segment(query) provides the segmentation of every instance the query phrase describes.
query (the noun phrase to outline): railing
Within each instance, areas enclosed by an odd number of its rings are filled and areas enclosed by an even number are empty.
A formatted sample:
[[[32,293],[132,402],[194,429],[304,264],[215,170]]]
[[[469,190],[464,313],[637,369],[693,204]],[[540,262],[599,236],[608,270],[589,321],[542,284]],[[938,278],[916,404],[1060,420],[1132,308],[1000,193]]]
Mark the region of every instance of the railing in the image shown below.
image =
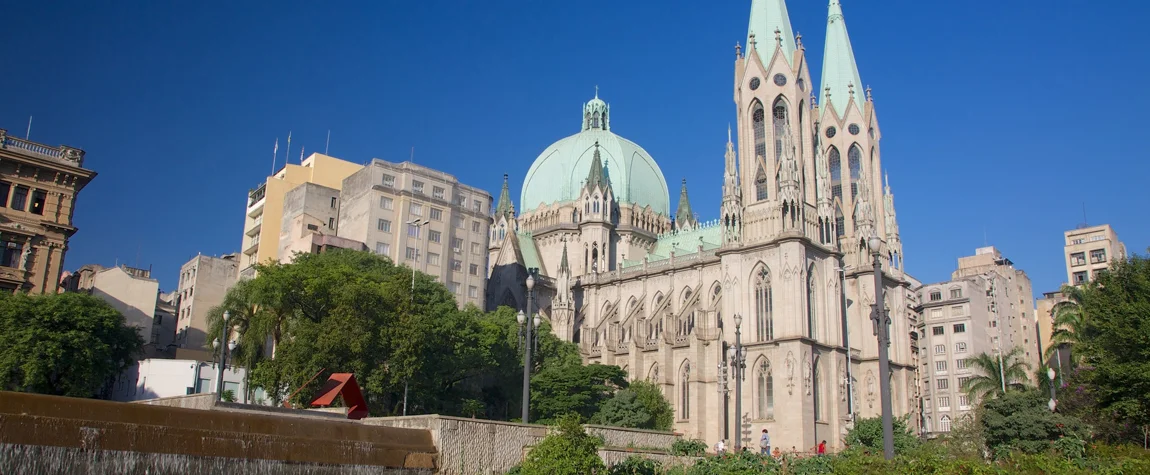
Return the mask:
[[[239,274],[239,280],[245,280],[250,279],[255,277],[256,271],[256,266],[252,265],[243,269]]]
[[[249,201],[248,206],[249,208],[253,206],[264,198],[266,194],[266,182],[254,189],[249,192]]]
[[[54,147],[7,135],[6,129],[0,129],[0,148],[7,149],[14,149],[58,161],[78,167],[82,166],[85,151],[75,148],[64,146]]]

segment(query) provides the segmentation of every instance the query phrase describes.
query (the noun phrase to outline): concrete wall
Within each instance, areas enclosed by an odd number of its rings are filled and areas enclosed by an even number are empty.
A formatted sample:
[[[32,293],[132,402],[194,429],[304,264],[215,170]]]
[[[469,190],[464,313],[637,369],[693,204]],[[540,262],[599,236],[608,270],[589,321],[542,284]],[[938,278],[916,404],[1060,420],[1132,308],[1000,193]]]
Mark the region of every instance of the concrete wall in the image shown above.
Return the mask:
[[[213,411],[17,393],[0,392],[0,473],[115,473],[120,474],[153,473],[268,473],[291,474],[345,473],[432,474],[435,468],[435,448],[429,431],[370,426],[346,420],[300,419],[270,414],[229,411]]]
[[[139,278],[130,274],[120,267],[114,267],[95,273],[93,280],[92,295],[99,297],[107,302],[124,316],[128,325],[136,327],[146,343],[154,343],[159,339],[159,335],[154,335],[152,330],[157,299],[159,292],[159,284],[156,280]]]
[[[206,333],[208,329],[207,317],[210,310],[222,303],[227,292],[236,281],[239,256],[231,255],[217,257],[198,255],[182,266],[178,289],[178,318],[176,344],[183,348],[202,350],[210,350],[210,343],[216,336],[209,337]]]
[[[549,434],[551,429],[547,426],[501,422],[434,415],[413,416],[364,419],[365,424],[372,425],[430,430],[436,446],[440,448],[440,474],[484,474],[501,475],[520,463],[532,447]],[[585,426],[589,433],[603,438],[606,444],[600,451],[600,455],[608,465],[616,463],[638,452],[626,450],[628,447],[642,449],[669,448],[679,436],[673,433],[597,426]],[[645,450],[650,457],[665,463],[674,457],[658,451]]]
[[[211,393],[214,398],[217,367],[213,363],[190,360],[173,360],[152,358],[140,361],[120,375],[113,386],[111,399],[117,401],[135,401],[188,395],[189,387],[192,393]],[[233,389],[238,402],[245,402],[244,369],[230,366],[225,370],[224,377],[225,389]]]

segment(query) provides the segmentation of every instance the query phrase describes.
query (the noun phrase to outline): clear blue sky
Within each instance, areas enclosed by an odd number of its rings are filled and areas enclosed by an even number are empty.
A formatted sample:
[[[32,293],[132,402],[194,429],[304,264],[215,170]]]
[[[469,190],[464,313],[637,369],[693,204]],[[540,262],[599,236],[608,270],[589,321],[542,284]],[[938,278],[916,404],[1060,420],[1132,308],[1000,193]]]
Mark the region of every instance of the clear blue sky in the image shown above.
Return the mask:
[[[503,172],[509,172],[515,200],[527,167],[549,143],[578,131],[581,105],[599,84],[602,97],[612,104],[612,130],[644,146],[657,159],[673,190],[688,176],[693,208],[706,220],[718,216],[726,126],[732,121],[733,45],[745,39],[750,0],[682,1],[423,1],[403,2],[178,2],[7,2],[3,9],[0,126],[22,136],[32,114],[32,140],[83,147],[98,178],[81,193],[66,267],[73,269],[86,263],[151,265],[165,290],[175,286],[179,265],[195,255],[234,252],[240,247],[246,193],[270,172],[273,142],[279,137],[281,166],[287,131],[293,131],[292,160],[298,162],[300,146],[320,152],[331,129],[330,154],[352,161],[406,160],[413,145],[417,162],[453,173],[464,182],[498,192]],[[1150,71],[1145,2],[971,0],[946,2],[843,0],[845,14],[864,83],[872,85],[884,134],[883,161],[895,191],[908,271],[927,282],[947,279],[958,258],[986,242],[997,246],[1035,281],[1035,292],[1055,289],[1064,279],[1061,232],[1082,222],[1084,202],[1090,223],[1112,223],[1131,251],[1144,252],[1150,240],[1147,154],[1139,117],[1150,105],[1145,79]],[[826,8],[824,0],[790,0],[792,26],[802,34],[817,82],[821,64]]]

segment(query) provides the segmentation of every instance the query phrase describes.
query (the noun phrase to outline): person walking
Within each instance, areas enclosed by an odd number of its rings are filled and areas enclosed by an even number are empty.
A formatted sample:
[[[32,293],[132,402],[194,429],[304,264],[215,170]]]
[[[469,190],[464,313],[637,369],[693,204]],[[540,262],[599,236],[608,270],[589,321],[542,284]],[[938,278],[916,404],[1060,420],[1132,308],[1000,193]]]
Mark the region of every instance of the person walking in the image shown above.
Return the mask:
[[[761,454],[769,456],[771,454],[770,447],[770,439],[769,434],[767,429],[763,429],[762,434],[760,440],[760,446]]]
[[[721,455],[724,453],[726,448],[723,440],[719,440],[716,444],[715,447],[716,454]]]
[[[819,444],[817,448],[817,455],[821,456],[825,456],[826,454],[826,441],[824,440],[819,443]]]

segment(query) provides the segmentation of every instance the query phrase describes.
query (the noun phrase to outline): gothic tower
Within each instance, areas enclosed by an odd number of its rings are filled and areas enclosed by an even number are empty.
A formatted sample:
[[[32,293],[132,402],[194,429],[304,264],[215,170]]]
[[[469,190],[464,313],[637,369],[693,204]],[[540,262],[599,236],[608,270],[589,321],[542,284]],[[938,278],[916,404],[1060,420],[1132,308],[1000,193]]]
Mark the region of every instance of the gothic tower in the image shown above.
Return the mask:
[[[582,205],[579,226],[581,236],[580,240],[584,245],[584,256],[585,268],[591,273],[604,272],[615,267],[612,234],[614,227],[614,218],[616,205],[606,166],[602,160],[598,142],[596,142],[590,167],[579,201]]]

